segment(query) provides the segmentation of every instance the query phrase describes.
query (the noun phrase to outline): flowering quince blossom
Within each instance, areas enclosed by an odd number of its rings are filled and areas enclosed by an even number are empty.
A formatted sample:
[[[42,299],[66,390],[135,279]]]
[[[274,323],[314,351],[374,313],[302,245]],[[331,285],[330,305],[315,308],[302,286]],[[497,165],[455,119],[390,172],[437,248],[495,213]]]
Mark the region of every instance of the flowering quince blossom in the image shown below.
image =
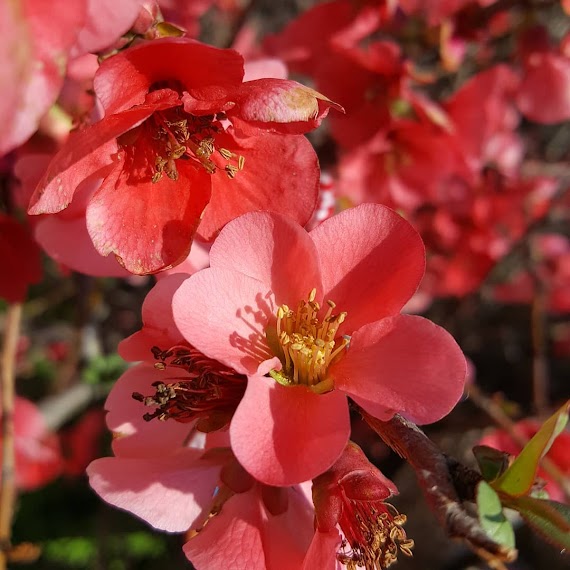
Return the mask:
[[[264,79],[242,83],[243,59],[235,51],[218,49],[184,38],[166,38],[145,43],[110,58],[102,64],[95,77],[95,91],[106,112],[102,120],[74,133],[52,161],[32,198],[29,214],[56,213],[68,207],[79,184],[87,178],[105,178],[87,205],[87,228],[97,250],[103,255],[113,253],[129,272],[140,274],[152,273],[173,266],[186,258],[196,228],[204,239],[211,239],[226,222],[244,212],[265,208],[286,209],[299,223],[306,223],[315,208],[318,186],[318,169],[316,156],[309,142],[300,134],[317,126],[334,103],[310,89],[290,80]]]
[[[226,424],[245,390],[246,378],[209,359],[187,344],[173,321],[171,298],[174,292],[188,276],[181,274],[164,277],[151,291],[143,304],[143,329],[121,343],[119,350],[124,359],[144,361],[123,374],[113,388],[106,402],[107,424],[114,434],[113,449],[115,456],[94,461],[87,469],[91,485],[107,502],[136,514],[156,528],[172,532],[190,531],[191,538],[183,549],[195,567],[201,570],[300,568],[313,534],[313,511],[307,496],[299,487],[275,488],[257,482],[240,466],[231,453],[227,431],[209,433],[201,445],[191,436],[197,429],[204,431],[216,430]],[[144,415],[141,401],[157,410]],[[220,542],[233,547],[219,549]],[[173,348],[161,351],[156,345]],[[149,421],[155,418],[177,421]],[[157,392],[155,398],[143,395]]]
[[[396,486],[371,464],[357,444],[349,442],[341,456],[328,471],[314,479],[312,492],[316,518],[315,533],[303,565],[303,570],[337,568],[337,562],[350,569],[360,567],[370,570],[389,568],[397,559],[398,550],[411,557],[414,541],[408,539],[403,528],[407,518],[384,500],[398,493]]]
[[[269,485],[292,485],[313,478],[330,467],[345,448],[350,430],[347,395],[378,419],[388,420],[397,412],[418,423],[434,422],[448,413],[461,396],[465,375],[465,358],[448,332],[422,318],[399,313],[417,288],[424,271],[425,257],[422,241],[410,224],[388,208],[368,203],[330,218],[309,233],[287,216],[258,212],[239,217],[224,228],[210,250],[210,267],[190,276],[174,293],[172,310],[177,328],[194,348],[249,378],[245,392],[232,418],[229,429],[232,450],[245,469],[258,480]]]

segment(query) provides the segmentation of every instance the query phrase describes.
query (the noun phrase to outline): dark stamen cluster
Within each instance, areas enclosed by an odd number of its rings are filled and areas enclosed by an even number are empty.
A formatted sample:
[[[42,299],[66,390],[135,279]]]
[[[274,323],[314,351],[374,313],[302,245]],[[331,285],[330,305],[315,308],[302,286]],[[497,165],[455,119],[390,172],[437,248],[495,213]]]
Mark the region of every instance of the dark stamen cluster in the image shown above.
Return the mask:
[[[143,418],[148,422],[156,418],[163,421],[171,418],[179,422],[185,423],[198,420],[197,429],[208,432],[221,428],[228,424],[245,391],[247,378],[222,364],[206,356],[192,346],[176,346],[166,350],[156,347],[151,348],[153,355],[156,360],[155,369],[163,371],[174,368],[180,368],[187,373],[182,376],[170,377],[165,381],[154,382],[155,394],[147,397],[137,392],[132,394],[133,398],[149,406],[156,407],[154,412],[144,414]]]

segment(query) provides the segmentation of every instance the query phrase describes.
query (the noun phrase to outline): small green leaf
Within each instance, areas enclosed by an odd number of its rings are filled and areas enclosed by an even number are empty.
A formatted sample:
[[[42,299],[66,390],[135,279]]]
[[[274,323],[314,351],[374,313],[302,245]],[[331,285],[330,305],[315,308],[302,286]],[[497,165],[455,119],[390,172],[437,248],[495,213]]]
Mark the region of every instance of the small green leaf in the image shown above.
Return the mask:
[[[483,477],[487,481],[492,481],[498,478],[507,469],[508,465],[509,454],[491,447],[479,445],[473,448],[473,453],[476,459]]]
[[[513,527],[504,514],[499,496],[487,482],[481,481],[477,487],[476,499],[480,522],[482,527],[490,538],[496,542],[509,548],[515,548],[515,537]]]
[[[527,444],[508,469],[493,484],[494,489],[514,497],[528,494],[534,482],[540,461],[548,451],[556,438],[564,429],[568,421],[568,409],[570,402],[566,402],[559,410],[546,421],[535,435]]]
[[[511,497],[505,498],[505,506],[517,510],[526,522],[531,526],[548,541],[561,549],[570,550],[570,506],[550,500],[543,500],[525,496],[520,497]]]

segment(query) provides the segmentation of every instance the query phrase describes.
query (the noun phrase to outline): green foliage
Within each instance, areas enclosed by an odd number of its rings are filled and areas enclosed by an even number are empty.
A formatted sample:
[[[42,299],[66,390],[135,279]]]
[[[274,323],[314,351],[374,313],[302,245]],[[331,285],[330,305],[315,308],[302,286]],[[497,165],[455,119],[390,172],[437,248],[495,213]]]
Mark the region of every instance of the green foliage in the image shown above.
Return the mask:
[[[568,402],[545,422],[541,428],[523,449],[511,465],[493,484],[494,489],[512,496],[521,496],[529,493],[535,480],[540,461],[547,453],[556,437],[563,431],[568,421]]]
[[[518,511],[525,521],[547,540],[556,546],[562,549],[570,550],[570,507],[554,501],[538,499],[527,496],[513,497],[504,500],[505,505]]]
[[[125,371],[128,365],[118,354],[114,353],[109,355],[104,355],[98,356],[90,360],[83,373],[83,378],[86,383],[93,384],[103,384],[116,381],[119,376]]]
[[[515,548],[515,537],[513,528],[510,522],[504,514],[502,507],[501,500],[498,495],[486,481],[481,481],[477,487],[476,499],[480,522],[482,527],[490,538],[500,544],[511,548]]]
[[[106,538],[106,555],[109,559],[109,568],[119,570],[127,568],[124,559],[139,561],[159,558],[165,554],[166,546],[161,537],[148,532],[140,531],[118,536],[114,536]],[[46,561],[54,563],[63,568],[86,568],[93,567],[96,563],[98,552],[98,543],[94,537],[68,537],[51,540],[45,543],[43,547],[43,557]]]
[[[483,477],[487,481],[492,481],[498,478],[501,474],[505,472],[508,466],[508,454],[499,450],[486,446],[480,445],[474,447],[472,451],[476,459]]]
[[[568,421],[569,401],[543,424],[540,429],[506,470],[502,454],[484,446],[477,446],[473,451],[485,480],[478,484],[476,498],[481,525],[490,538],[503,545],[514,548],[514,535],[512,527],[503,512],[503,507],[511,508],[519,512],[524,520],[548,541],[562,549],[570,550],[570,507],[544,498],[544,493],[534,491],[533,487],[541,459],[547,454],[557,436],[561,434]]]

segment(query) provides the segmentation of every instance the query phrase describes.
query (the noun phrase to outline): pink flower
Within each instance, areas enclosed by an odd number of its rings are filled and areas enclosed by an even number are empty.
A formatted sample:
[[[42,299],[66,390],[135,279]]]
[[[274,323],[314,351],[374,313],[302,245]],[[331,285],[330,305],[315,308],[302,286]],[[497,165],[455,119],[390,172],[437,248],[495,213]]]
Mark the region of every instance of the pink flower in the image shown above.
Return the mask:
[[[36,489],[50,482],[60,474],[63,464],[60,446],[57,436],[48,430],[43,417],[36,405],[26,399],[17,397],[15,401],[14,416],[14,433],[16,484],[19,489],[27,491]]]
[[[197,570],[254,569],[279,568],[280,562],[289,568],[299,568],[312,537],[313,513],[310,503],[299,488],[271,488],[257,482],[240,467],[230,451],[227,434],[221,431],[206,437],[205,446],[191,436],[195,433],[195,424],[178,421],[146,421],[141,413],[141,404],[131,397],[134,392],[149,393],[161,371],[146,363],[128,370],[117,382],[107,400],[107,424],[114,434],[113,447],[115,456],[96,460],[87,468],[90,484],[103,499],[113,505],[133,513],[158,529],[174,532],[190,531],[184,551]],[[227,544],[229,548],[219,548],[220,543]]]
[[[198,350],[249,378],[246,391],[230,423],[231,446],[240,463],[258,480],[269,485],[292,485],[312,478],[331,466],[345,447],[350,429],[347,395],[377,418],[387,420],[398,412],[418,423],[434,422],[449,412],[462,394],[466,363],[460,350],[447,331],[420,317],[399,314],[402,308],[416,290],[424,272],[424,250],[420,237],[406,221],[384,206],[367,204],[330,218],[309,233],[287,217],[269,213],[251,213],[234,220],[223,229],[210,251],[210,267],[190,276],[173,295],[174,322],[187,341]]]

